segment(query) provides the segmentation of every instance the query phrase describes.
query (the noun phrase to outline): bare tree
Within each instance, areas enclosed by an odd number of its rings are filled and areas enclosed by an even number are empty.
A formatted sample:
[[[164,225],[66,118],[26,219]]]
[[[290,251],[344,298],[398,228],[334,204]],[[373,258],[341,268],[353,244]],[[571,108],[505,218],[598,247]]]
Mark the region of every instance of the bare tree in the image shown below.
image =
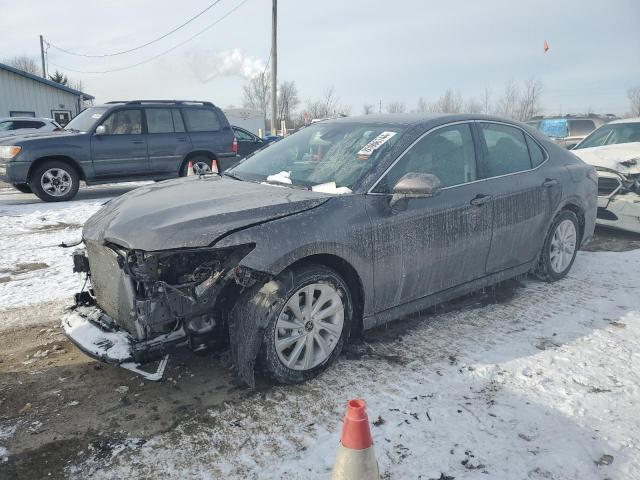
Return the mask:
[[[463,100],[461,94],[455,92],[451,89],[447,89],[447,91],[430,107],[430,111],[438,113],[460,113],[463,108]]]
[[[35,59],[26,55],[18,55],[20,56],[15,56],[9,59],[3,61],[8,65],[28,73],[36,75],[42,75],[41,68],[38,63]]]
[[[514,81],[512,80],[506,82],[503,94],[498,100],[496,104],[496,113],[504,117],[515,119],[517,115],[518,106],[520,93],[518,88]]]
[[[416,111],[419,113],[425,113],[430,111],[430,107],[428,103],[424,98],[420,97],[418,100]]]
[[[482,109],[481,113],[487,114],[491,113],[491,90],[489,86],[485,85],[481,100],[482,105]]]
[[[249,108],[261,112],[266,116],[269,104],[271,91],[270,86],[270,72],[266,71],[257,75],[246,83],[243,87],[243,104],[245,108]]]
[[[323,97],[319,100],[314,100],[308,99],[306,102],[305,108],[311,119],[318,118],[325,118],[340,115],[349,115],[351,111],[351,106],[349,105],[341,104],[333,86],[331,86],[324,90]]]
[[[387,105],[386,109],[388,113],[404,113],[406,110],[406,104],[400,101],[393,101]]]
[[[294,111],[300,103],[300,101],[298,97],[297,88],[295,81],[281,81],[277,94],[278,110],[278,116],[280,120],[289,121],[292,117]]]
[[[540,112],[540,107],[539,103],[542,90],[542,83],[537,79],[531,78],[524,83],[524,87],[520,96],[519,103],[515,119],[521,121],[529,120]]]
[[[375,106],[376,105],[367,103],[368,104],[364,104],[363,109],[363,114],[365,115],[369,115],[374,113],[375,109]]]
[[[640,116],[640,86],[630,87],[627,93],[628,98],[630,102],[631,110],[631,116],[635,117]]]
[[[482,113],[483,111],[483,106],[481,102],[473,98],[470,98],[465,102],[463,110],[466,113]]]

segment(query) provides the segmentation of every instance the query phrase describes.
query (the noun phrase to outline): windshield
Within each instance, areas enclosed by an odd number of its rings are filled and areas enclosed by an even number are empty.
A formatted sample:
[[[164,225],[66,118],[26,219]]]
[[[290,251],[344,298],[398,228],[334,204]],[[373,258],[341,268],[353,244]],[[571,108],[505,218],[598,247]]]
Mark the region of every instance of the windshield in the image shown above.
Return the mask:
[[[618,144],[634,142],[640,142],[640,121],[633,123],[627,123],[611,124],[605,125],[597,129],[584,139],[575,149],[595,147],[606,145]]]
[[[91,129],[93,125],[101,119],[103,115],[108,109],[108,107],[91,107],[84,110],[75,117],[65,126],[65,130],[84,132],[86,132]]]
[[[302,129],[298,132],[275,143],[247,158],[228,172],[239,179],[288,185],[329,191],[333,189],[339,189],[337,193],[348,193],[355,183],[374,167],[383,155],[391,149],[400,136],[401,129],[397,125],[342,123],[322,122]]]

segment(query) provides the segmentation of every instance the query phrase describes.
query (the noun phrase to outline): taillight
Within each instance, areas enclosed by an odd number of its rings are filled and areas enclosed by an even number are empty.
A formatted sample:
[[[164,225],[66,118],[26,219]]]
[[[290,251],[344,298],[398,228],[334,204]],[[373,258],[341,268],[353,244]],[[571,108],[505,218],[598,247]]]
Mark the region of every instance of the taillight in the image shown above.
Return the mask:
[[[238,152],[238,145],[237,140],[234,136],[232,144],[232,152],[235,154],[239,153]]]

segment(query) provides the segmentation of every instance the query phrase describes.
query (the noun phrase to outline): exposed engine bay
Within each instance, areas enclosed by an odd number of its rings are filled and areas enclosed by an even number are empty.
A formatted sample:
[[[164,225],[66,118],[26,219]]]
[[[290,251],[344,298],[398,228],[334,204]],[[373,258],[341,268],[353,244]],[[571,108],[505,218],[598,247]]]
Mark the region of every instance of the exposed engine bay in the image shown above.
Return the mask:
[[[149,380],[160,380],[166,361],[166,354],[174,347],[186,345],[195,351],[227,344],[229,340],[228,315],[238,294],[258,279],[267,277],[238,266],[240,260],[254,248],[253,244],[243,245],[230,249],[199,248],[152,252],[126,249],[116,245],[85,241],[85,248],[74,251],[74,271],[86,273],[90,288],[77,294],[75,308],[63,321],[63,327],[68,337],[86,353],[103,361],[116,364],[145,375]],[[138,369],[139,365],[161,359],[158,370],[150,375]]]

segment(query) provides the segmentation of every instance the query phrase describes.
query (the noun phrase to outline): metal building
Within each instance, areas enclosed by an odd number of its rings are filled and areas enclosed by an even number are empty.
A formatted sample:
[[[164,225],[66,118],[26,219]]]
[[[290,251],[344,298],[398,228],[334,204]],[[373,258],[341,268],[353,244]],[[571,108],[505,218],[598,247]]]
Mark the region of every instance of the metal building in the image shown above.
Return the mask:
[[[87,94],[44,78],[23,71],[7,65],[0,63],[0,117],[23,116],[43,117],[52,118],[62,125],[64,125],[82,110],[84,101],[93,100],[93,96]]]

